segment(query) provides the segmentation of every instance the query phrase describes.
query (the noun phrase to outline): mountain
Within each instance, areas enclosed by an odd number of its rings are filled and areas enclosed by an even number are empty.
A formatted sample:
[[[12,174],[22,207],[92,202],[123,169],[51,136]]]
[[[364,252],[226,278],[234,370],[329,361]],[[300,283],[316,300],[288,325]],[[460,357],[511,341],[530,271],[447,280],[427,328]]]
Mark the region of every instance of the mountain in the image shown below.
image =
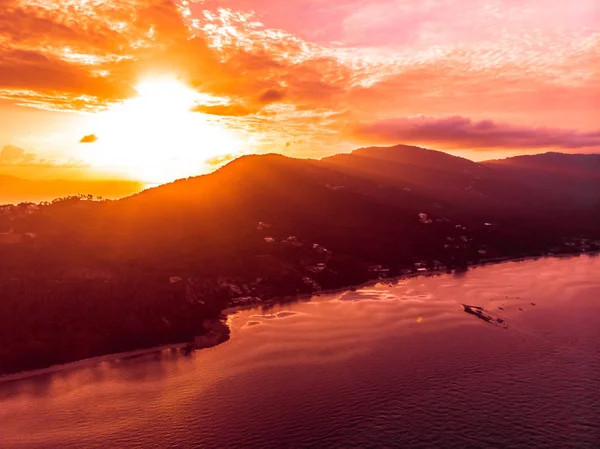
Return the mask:
[[[566,154],[549,152],[543,154],[518,156],[501,160],[488,161],[481,164],[499,173],[505,178],[507,183],[524,185],[529,191],[530,195],[534,193],[545,201],[558,209],[567,206],[571,208],[586,209],[600,208],[600,154]]]
[[[420,196],[421,200],[434,201],[456,211],[467,211],[482,213],[492,212],[497,209],[496,213],[507,213],[511,206],[520,209],[524,206],[519,185],[506,185],[499,174],[483,165],[444,153],[412,146],[399,145],[392,147],[373,147],[359,149],[349,154],[335,155],[322,161],[330,167],[350,173],[357,176],[375,180],[384,187],[399,189],[411,193],[410,197]]]
[[[289,237],[328,248],[335,256],[350,258],[358,265],[385,264],[399,269],[423,260],[451,266],[480,259],[480,249],[489,255],[510,256],[540,253],[561,245],[565,237],[590,238],[595,236],[600,220],[598,205],[597,172],[574,156],[567,156],[570,183],[565,181],[563,172],[545,170],[547,155],[524,159],[478,163],[436,151],[402,145],[388,148],[372,147],[320,160],[295,159],[276,154],[243,156],[211,174],[175,181],[117,201],[103,202],[63,202],[44,209],[43,213],[29,215],[14,224],[23,232],[36,233],[36,244],[49,248],[33,263],[50,267],[72,266],[119,270],[125,261],[144,271],[150,270],[197,273],[199,269],[207,276],[262,276],[264,266],[255,262],[267,254],[276,266],[283,266],[281,255],[271,255],[273,246],[265,243],[266,236],[281,241]],[[457,255],[449,241],[465,237],[468,243]],[[32,266],[25,253],[19,252],[12,263]],[[288,268],[295,273],[301,271],[302,261],[294,260]],[[266,230],[257,231],[258,223],[268,223]]]
[[[600,176],[600,154],[568,154],[553,152],[530,155],[523,155],[497,160],[484,161],[483,164],[496,166],[517,168],[558,173],[568,173],[577,174],[588,173],[596,176]]]
[[[543,155],[477,163],[436,151],[401,145],[389,148],[371,147],[319,160],[295,159],[276,154],[243,156],[210,174],[176,181],[115,201],[92,201],[79,197],[67,198],[39,207],[27,205],[0,208],[0,289],[4,296],[0,309],[0,371],[34,366],[158,344],[189,340],[205,331],[202,320],[216,317],[226,307],[362,283],[366,280],[422,270],[463,269],[473,263],[504,258],[600,249],[599,171],[594,164],[595,158],[578,155]]]
[[[412,259],[415,254],[431,259],[447,236],[447,227],[466,226],[472,232],[487,232],[485,223],[500,223],[507,236],[526,245],[535,243],[548,233],[557,237],[567,233],[590,233],[600,217],[598,205],[600,170],[594,169],[587,156],[549,154],[478,163],[436,151],[401,145],[387,148],[371,147],[319,160],[295,159],[276,154],[243,156],[211,174],[175,181],[114,202],[73,207],[57,206],[46,217],[56,223],[28,221],[32,230],[42,237],[48,228],[59,227],[73,239],[79,239],[88,254],[95,254],[94,245],[101,244],[105,251],[98,252],[98,257],[117,261],[126,257],[146,265],[160,256],[178,266],[195,265],[210,261],[212,267],[233,267],[232,261],[255,255],[264,247],[264,235],[255,232],[258,222],[271,224],[270,233],[279,238],[293,236],[330,247],[333,251],[377,262]],[[423,226],[427,219],[436,220],[433,226]],[[426,214],[428,218],[421,221],[418,214]],[[496,252],[502,252],[500,238]]]

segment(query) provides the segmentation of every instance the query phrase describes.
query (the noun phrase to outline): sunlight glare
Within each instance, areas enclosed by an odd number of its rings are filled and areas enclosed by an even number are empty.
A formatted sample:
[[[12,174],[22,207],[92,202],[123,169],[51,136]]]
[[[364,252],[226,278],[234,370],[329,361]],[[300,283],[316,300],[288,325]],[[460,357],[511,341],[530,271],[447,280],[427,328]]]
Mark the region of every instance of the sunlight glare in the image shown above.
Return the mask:
[[[98,141],[91,145],[87,155],[87,161],[94,167],[109,170],[124,176],[151,184],[168,182],[180,178],[199,174],[206,171],[205,161],[210,158],[226,154],[241,154],[245,148],[242,140],[229,130],[199,113],[189,112],[194,104],[210,100],[210,96],[199,93],[180,82],[173,79],[160,79],[143,81],[136,86],[137,96],[96,115],[90,124],[89,131],[98,136]]]

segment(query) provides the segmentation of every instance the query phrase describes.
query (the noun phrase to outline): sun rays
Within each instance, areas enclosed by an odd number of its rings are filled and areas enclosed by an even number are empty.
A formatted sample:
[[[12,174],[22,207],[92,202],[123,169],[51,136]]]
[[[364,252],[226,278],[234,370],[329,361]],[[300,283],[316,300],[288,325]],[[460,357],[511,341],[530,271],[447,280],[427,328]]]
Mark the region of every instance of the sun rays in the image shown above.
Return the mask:
[[[143,80],[136,86],[137,96],[92,117],[89,129],[97,138],[85,156],[87,160],[92,166],[115,171],[125,176],[152,184],[167,182],[179,178],[201,173],[207,159],[226,154],[237,154],[243,151],[244,144],[237,136],[203,114],[191,112],[192,107],[196,104],[207,100],[207,96],[199,93],[173,78]]]

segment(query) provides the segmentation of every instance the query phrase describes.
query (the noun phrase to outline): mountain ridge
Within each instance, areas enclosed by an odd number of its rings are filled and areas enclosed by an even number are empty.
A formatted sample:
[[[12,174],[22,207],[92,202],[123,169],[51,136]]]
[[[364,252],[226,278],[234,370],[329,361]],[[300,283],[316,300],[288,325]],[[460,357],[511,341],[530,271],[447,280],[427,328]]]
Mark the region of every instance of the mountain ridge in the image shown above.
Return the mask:
[[[244,304],[268,304],[277,300],[409,273],[463,270],[476,263],[518,257],[600,250],[600,186],[595,171],[584,170],[574,161],[568,173],[502,164],[477,163],[428,149],[397,147],[393,149],[366,149],[321,160],[296,159],[277,154],[244,156],[209,174],[176,181],[115,201],[96,201],[80,196],[64,198],[48,204],[0,207],[0,292],[0,373],[46,366],[91,356],[189,340],[206,332],[204,319],[218,320],[223,309]]]

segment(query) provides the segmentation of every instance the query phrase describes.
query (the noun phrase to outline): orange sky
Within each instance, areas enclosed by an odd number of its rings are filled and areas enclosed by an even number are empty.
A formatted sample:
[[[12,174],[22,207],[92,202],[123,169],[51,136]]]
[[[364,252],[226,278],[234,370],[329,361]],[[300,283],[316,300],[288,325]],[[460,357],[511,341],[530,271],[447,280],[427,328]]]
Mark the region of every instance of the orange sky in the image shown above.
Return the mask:
[[[600,152],[600,3],[596,0],[569,2],[558,0],[285,0],[189,0],[0,0],[0,172],[27,178],[132,179],[154,184],[209,171],[235,156],[253,152],[278,152],[297,157],[318,157],[371,144],[409,143],[447,151],[477,160],[541,151]]]

